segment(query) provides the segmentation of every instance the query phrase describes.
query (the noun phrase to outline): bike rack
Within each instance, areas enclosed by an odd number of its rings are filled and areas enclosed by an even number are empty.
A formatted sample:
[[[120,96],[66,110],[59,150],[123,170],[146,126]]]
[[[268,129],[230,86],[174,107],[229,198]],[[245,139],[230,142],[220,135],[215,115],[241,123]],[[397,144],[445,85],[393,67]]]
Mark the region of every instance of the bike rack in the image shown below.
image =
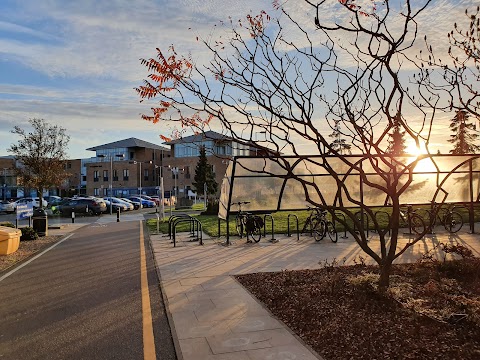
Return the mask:
[[[266,237],[266,220],[268,216],[271,220],[271,231],[272,237],[270,241],[274,242],[276,239],[274,237],[274,219],[272,215],[270,214],[265,214],[264,217],[264,232],[263,237]]]
[[[345,224],[346,223],[346,219],[345,214],[344,214],[340,212],[335,212],[335,217],[342,216]],[[342,239],[346,239],[348,238],[347,233],[347,228],[344,224],[344,236],[343,234]],[[333,220],[334,228],[335,226],[335,218],[331,219]]]
[[[357,220],[361,221],[364,226],[365,224],[365,218],[366,220],[366,224],[367,226],[366,233],[367,239],[369,235],[369,218],[368,214],[364,211],[359,211],[354,214],[354,215]],[[358,231],[356,229],[355,222],[354,225],[354,231]],[[361,216],[358,216],[359,215]]]
[[[168,235],[171,240],[172,238],[172,224],[175,219],[180,218],[191,218],[191,216],[187,214],[177,214],[170,216],[168,222]],[[192,229],[189,230],[192,231]]]
[[[175,248],[176,246],[176,227],[177,225],[185,222],[189,222],[191,225],[191,229],[192,227],[192,222],[193,224],[193,228],[196,228],[196,241],[200,241],[200,245],[203,245],[203,236],[202,225],[200,221],[190,216],[190,218],[180,218],[175,221],[174,220],[173,229],[173,243]]]
[[[297,240],[298,242],[300,238],[299,229],[299,223],[298,216],[295,214],[288,214],[287,221],[287,236],[290,237],[292,236],[290,232],[290,217],[294,217],[296,220],[296,228],[297,236]]]
[[[175,218],[172,222],[172,227],[175,228],[177,224],[180,220],[189,220],[190,222],[190,228],[189,232],[191,233],[191,237],[195,237],[194,232],[195,234],[195,230],[197,230],[195,227],[196,223],[195,221],[196,219],[190,216],[186,217],[181,217]]]

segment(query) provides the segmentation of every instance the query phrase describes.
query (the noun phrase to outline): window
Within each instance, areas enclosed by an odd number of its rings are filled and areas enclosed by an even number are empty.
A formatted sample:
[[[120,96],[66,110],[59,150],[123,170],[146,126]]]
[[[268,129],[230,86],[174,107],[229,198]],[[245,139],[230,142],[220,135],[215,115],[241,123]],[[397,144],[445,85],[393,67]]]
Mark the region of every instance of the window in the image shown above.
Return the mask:
[[[108,196],[108,189],[107,188],[103,188],[103,196]]]
[[[113,172],[113,181],[118,181],[118,173],[116,169],[114,169]]]
[[[142,180],[147,181],[149,180],[149,171],[148,169],[144,169],[144,179]]]
[[[190,170],[189,166],[187,166],[183,169],[185,169],[184,175],[185,173],[185,179],[190,179]]]
[[[99,196],[99,188],[94,188],[94,194],[95,196]]]
[[[129,177],[129,169],[124,169],[123,172],[123,179],[124,181],[128,181]]]
[[[99,180],[99,173],[98,171],[94,171],[93,176],[93,180],[94,182],[98,182]]]
[[[67,166],[68,169],[71,169],[72,165],[71,163],[68,163]]]
[[[130,152],[130,160],[133,160],[134,158],[134,152]]]
[[[103,170],[103,181],[108,181],[108,170]]]

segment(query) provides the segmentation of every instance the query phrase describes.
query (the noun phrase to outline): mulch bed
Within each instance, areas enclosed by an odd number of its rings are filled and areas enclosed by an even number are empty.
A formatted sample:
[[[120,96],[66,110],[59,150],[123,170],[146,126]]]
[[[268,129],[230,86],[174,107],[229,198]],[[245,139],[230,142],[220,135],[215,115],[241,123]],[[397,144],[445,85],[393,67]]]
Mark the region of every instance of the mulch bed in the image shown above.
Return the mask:
[[[328,266],[319,270],[284,271],[279,273],[259,273],[236,276],[240,283],[262,302],[277,318],[281,320],[307,344],[327,360],[354,359],[480,359],[480,259],[469,259],[442,262],[428,261],[423,263],[394,265],[389,291],[381,293],[376,286],[378,278],[376,267],[363,265],[347,266]]]
[[[28,258],[32,256],[36,253],[50,246],[61,239],[63,237],[59,235],[55,235],[53,236],[49,236],[41,237],[36,240],[21,241],[19,248],[16,252],[6,255],[0,255],[0,272],[5,271],[17,263]]]

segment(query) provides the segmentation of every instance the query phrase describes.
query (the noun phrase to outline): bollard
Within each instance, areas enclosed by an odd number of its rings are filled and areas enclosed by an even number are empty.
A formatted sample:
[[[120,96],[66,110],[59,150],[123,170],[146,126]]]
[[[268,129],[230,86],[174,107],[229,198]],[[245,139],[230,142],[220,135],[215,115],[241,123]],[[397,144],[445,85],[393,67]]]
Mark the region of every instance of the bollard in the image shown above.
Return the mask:
[[[72,222],[73,224],[75,221],[75,213],[76,212],[72,211],[72,216],[71,214]]]
[[[120,222],[120,208],[117,208],[117,222]]]
[[[157,227],[157,234],[159,234],[159,214],[158,213],[156,214],[157,220],[157,225],[156,223]]]

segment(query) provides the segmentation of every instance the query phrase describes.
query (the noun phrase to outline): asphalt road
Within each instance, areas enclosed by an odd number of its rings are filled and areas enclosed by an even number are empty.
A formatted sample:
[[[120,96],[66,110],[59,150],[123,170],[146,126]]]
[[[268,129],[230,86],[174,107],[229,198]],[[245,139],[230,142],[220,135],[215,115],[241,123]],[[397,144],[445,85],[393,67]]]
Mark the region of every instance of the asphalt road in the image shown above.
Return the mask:
[[[145,354],[155,353],[157,359],[165,360],[176,359],[174,349],[148,241],[144,240],[146,259],[146,277],[149,282],[142,295],[150,294],[151,313],[154,349],[149,348],[145,336],[145,324],[148,320],[148,311],[142,310],[141,259],[141,221],[117,222],[104,224],[94,223],[85,226],[54,248],[0,281],[0,359],[146,359]]]

